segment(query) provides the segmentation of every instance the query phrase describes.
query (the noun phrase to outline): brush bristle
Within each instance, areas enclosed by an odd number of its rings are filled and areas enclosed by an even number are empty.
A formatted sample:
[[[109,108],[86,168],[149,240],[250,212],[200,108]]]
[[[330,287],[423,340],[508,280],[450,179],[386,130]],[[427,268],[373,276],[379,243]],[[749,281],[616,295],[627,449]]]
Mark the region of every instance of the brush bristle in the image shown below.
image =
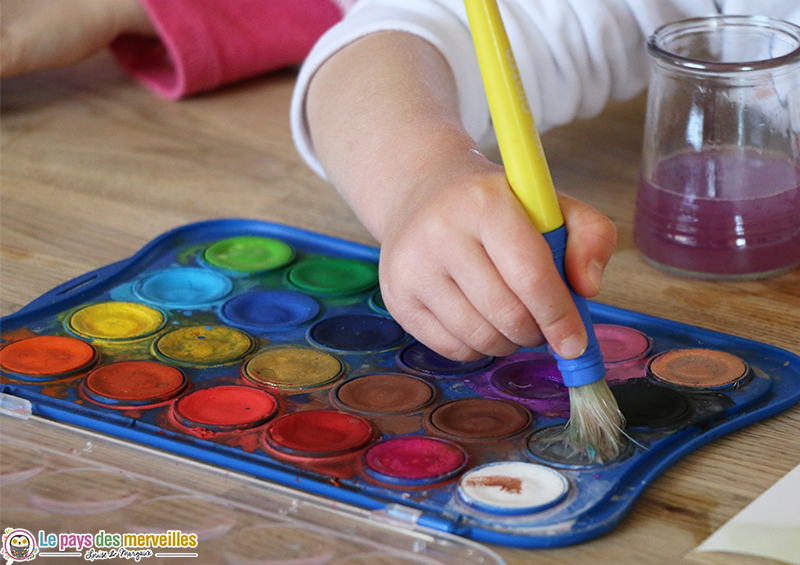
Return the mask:
[[[591,384],[569,388],[570,396],[570,417],[559,439],[578,451],[586,454],[592,459],[599,463],[611,461],[619,456],[624,446],[624,417],[620,411],[616,399],[603,378]]]

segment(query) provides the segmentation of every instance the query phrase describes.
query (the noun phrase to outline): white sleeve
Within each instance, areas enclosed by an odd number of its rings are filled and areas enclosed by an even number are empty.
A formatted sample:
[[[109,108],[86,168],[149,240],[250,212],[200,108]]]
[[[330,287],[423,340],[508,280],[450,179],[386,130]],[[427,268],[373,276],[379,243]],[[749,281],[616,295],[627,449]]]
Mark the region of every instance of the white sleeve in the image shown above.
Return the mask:
[[[685,18],[716,13],[760,13],[800,23],[800,0],[498,0],[508,34],[538,129],[542,132],[580,117],[590,117],[600,112],[610,99],[625,99],[635,96],[647,85],[649,62],[644,44],[647,37],[660,25]],[[359,38],[378,31],[406,31],[427,40],[440,50],[456,77],[462,119],[467,131],[483,149],[496,143],[466,15],[462,0],[360,0],[345,18],[321,38],[309,55],[299,73],[291,106],[292,131],[298,151],[315,172],[324,177],[310,139],[305,112],[305,98],[309,82],[318,68],[336,51]]]

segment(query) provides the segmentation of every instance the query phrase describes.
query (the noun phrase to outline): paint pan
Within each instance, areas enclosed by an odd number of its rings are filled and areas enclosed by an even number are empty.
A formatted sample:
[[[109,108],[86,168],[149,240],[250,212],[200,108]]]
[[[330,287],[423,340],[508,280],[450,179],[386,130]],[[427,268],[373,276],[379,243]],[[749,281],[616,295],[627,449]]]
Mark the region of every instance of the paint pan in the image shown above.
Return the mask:
[[[405,486],[409,487],[430,485],[451,479],[461,473],[467,466],[468,456],[464,449],[455,443],[439,438],[417,435],[409,435],[387,439],[373,445],[363,453],[362,462],[365,474],[372,479],[390,486]]]
[[[606,468],[631,456],[634,452],[634,445],[625,437],[621,438],[623,445],[620,451],[620,455],[611,461],[599,461],[588,453],[582,450],[578,450],[563,440],[561,436],[564,429],[564,425],[555,425],[538,429],[529,437],[526,445],[529,457],[535,461],[559,468],[579,469]]]
[[[232,363],[241,360],[255,345],[252,339],[246,334],[238,330],[224,326],[190,326],[176,329],[163,335],[155,342],[153,351],[156,356],[165,361],[188,366],[212,366]]]
[[[151,361],[124,361],[99,367],[87,375],[81,386],[83,393],[91,400],[100,404],[116,408],[138,407],[157,404],[173,398],[185,390],[189,383],[188,378],[177,368]]]
[[[398,365],[412,374],[421,376],[445,378],[450,377],[463,377],[486,369],[495,361],[495,357],[482,357],[475,361],[465,362],[453,361],[442,356],[421,343],[415,342],[404,349],[399,353],[396,360]]]
[[[402,414],[420,411],[434,400],[436,392],[433,386],[421,378],[397,373],[386,373],[362,376],[342,383],[331,392],[332,400],[339,406],[349,410],[372,415],[381,415]]]
[[[322,386],[331,383],[343,375],[344,365],[339,359],[327,353],[308,348],[287,347],[263,350],[246,362],[242,369],[242,376],[251,383],[261,386],[283,389],[293,389],[300,390]]]
[[[604,363],[607,368],[614,368],[638,362],[647,357],[652,350],[652,339],[640,331],[630,327],[611,324],[595,324],[594,328],[603,357]]]
[[[138,297],[147,302],[170,308],[184,308],[188,309],[206,306],[224,298],[233,290],[233,283],[228,277],[220,273],[207,269],[191,267],[183,267],[163,270],[148,275],[134,285],[133,290]]]
[[[0,445],[0,451],[3,455],[0,459],[0,486],[5,486],[26,480],[39,474],[45,467],[47,463],[47,459],[45,455],[37,449],[33,449],[25,446],[12,443],[2,442]]]
[[[375,264],[354,259],[327,257],[320,257],[302,261],[293,266],[287,274],[287,281],[296,288],[314,295],[331,296],[346,296],[365,292],[375,287],[378,283],[378,270]]]
[[[147,305],[128,302],[103,302],[84,307],[74,313],[68,320],[67,330],[82,337],[100,340],[123,341],[140,339],[150,336],[163,328],[166,322],[166,317],[163,312]]]
[[[496,390],[525,402],[523,403],[538,412],[554,412],[565,411],[569,409],[569,391],[564,384],[557,366],[557,361],[552,355],[543,353],[526,353],[513,356],[496,365],[489,379],[491,386]]]
[[[133,533],[165,533],[171,530],[195,533],[201,542],[219,538],[232,530],[236,524],[236,515],[232,509],[217,502],[195,495],[170,495],[155,498],[133,505],[125,510],[124,519],[127,530]]]
[[[570,489],[569,481],[562,473],[547,466],[525,462],[512,461],[492,463],[480,466],[465,473],[459,481],[458,494],[461,500],[471,506],[484,512],[503,515],[519,515],[540,512],[550,508],[564,501]]]
[[[240,385],[223,385],[195,390],[181,397],[173,404],[171,413],[177,422],[189,428],[199,428],[217,432],[224,432],[252,428],[264,424],[274,416],[278,408],[277,399],[267,392],[253,387]]]
[[[625,326],[614,324],[595,324],[594,327],[606,370],[605,380],[610,384],[620,383],[633,378],[642,378],[645,374],[645,364],[653,349],[653,343],[651,338],[639,330]],[[551,353],[552,349],[548,348]]]
[[[228,271],[244,274],[249,274],[278,269],[290,263],[295,258],[295,251],[290,245],[277,239],[254,236],[239,236],[218,241],[207,248],[203,255],[204,261],[210,265]]]
[[[291,413],[280,417],[267,428],[265,438],[268,445],[277,451],[295,457],[334,457],[355,451],[363,447],[372,440],[374,433],[372,426],[369,422],[357,416],[333,410],[316,410]]]
[[[426,415],[425,426],[430,433],[461,441],[472,442],[483,442],[513,436],[528,428],[532,420],[531,413],[524,407],[513,401],[473,397],[448,401],[434,409]]]
[[[679,387],[694,389],[704,389],[715,390],[738,387],[747,382],[751,376],[750,368],[746,362],[740,358],[727,352],[708,349],[675,349],[658,354],[651,359],[648,364],[648,374],[660,382]]]
[[[226,561],[232,565],[323,565],[330,562],[335,553],[335,546],[331,537],[322,532],[292,524],[264,524],[247,528],[227,535],[218,542]]]
[[[400,345],[406,338],[406,334],[400,325],[391,318],[374,315],[366,315],[352,314],[332,317],[324,319],[317,323],[309,330],[308,337],[311,343],[320,347],[340,352],[355,353],[365,353],[389,350]]]
[[[43,335],[12,342],[0,350],[0,365],[5,373],[21,380],[38,381],[48,381],[72,377],[89,369],[99,361],[99,355],[92,345],[73,337]]]
[[[55,513],[70,514],[96,514],[113,511],[131,504],[138,497],[139,485],[135,478],[117,470],[104,470],[93,468],[79,468],[58,471],[45,475],[41,474],[29,481],[27,485],[29,499],[33,505],[40,509]]]
[[[693,414],[692,406],[686,396],[675,390],[644,379],[638,379],[610,387],[617,400],[620,410],[625,417],[627,429],[637,428],[655,430],[674,428],[687,421]]]
[[[384,315],[388,315],[389,313],[382,296],[380,289],[370,297],[369,304],[372,309],[379,313]]]
[[[246,330],[257,331],[276,331],[292,329],[312,320],[320,313],[320,306],[318,302],[309,296],[297,292],[281,290],[256,290],[239,295],[227,301],[223,306],[220,313],[222,318],[226,323]]]

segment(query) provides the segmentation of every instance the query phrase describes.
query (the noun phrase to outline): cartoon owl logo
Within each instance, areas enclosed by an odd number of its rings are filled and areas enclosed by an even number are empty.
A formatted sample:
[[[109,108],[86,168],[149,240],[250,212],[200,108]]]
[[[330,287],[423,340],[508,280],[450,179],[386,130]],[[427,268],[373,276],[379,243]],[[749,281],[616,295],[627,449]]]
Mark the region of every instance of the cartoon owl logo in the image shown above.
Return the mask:
[[[1,554],[7,561],[8,565],[15,561],[26,561],[34,559],[38,550],[34,536],[26,530],[22,529],[18,529],[6,528],[3,536],[2,549]]]
[[[22,560],[26,559],[31,548],[31,543],[27,534],[19,533],[11,536],[9,540],[9,548],[13,557],[18,560]]]

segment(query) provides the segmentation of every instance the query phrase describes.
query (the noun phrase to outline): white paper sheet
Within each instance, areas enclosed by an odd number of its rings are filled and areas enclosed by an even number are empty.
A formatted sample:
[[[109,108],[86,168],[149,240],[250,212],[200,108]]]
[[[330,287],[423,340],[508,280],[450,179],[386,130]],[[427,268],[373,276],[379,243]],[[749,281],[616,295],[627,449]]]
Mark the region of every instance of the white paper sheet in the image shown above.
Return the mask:
[[[793,565],[800,565],[800,465],[785,476],[702,543],[695,551],[718,551],[748,554],[771,558]]]

